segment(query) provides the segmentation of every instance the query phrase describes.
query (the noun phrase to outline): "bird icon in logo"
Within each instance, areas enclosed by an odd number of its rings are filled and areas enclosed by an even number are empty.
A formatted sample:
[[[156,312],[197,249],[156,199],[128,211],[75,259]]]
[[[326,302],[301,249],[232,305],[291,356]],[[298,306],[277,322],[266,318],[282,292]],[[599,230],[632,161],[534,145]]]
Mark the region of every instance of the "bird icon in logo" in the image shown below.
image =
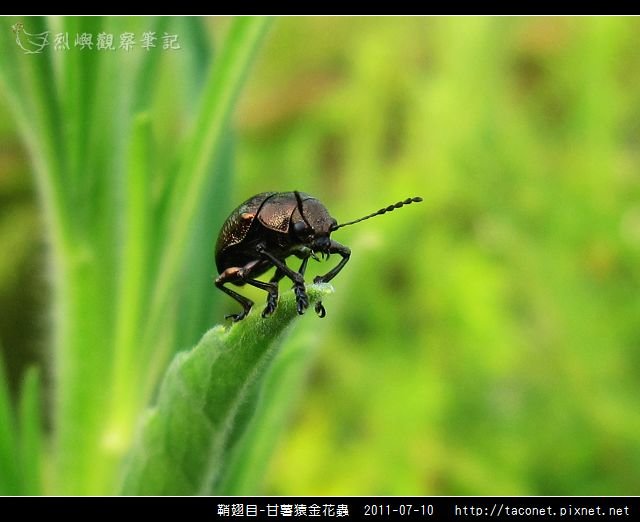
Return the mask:
[[[16,44],[23,50],[25,54],[37,54],[42,52],[45,47],[49,44],[49,30],[41,33],[29,33],[25,30],[22,21],[12,25],[12,29],[16,36]]]

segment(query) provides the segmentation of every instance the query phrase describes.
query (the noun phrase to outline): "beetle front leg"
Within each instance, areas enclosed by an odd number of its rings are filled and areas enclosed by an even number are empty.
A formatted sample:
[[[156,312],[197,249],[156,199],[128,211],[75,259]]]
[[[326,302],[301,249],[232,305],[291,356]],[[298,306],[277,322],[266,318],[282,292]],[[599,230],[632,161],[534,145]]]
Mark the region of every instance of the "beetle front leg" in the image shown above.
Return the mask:
[[[309,256],[308,256],[304,258],[298,271],[298,272],[300,275],[304,276],[308,262],[309,258]]]
[[[299,315],[303,314],[308,307],[308,299],[304,284],[304,278],[302,274],[291,269],[282,261],[274,256],[265,249],[263,245],[259,245],[256,249],[259,254],[268,260],[283,274],[293,281],[294,292],[296,297],[297,311]],[[301,268],[306,267],[306,265],[303,260],[303,265]]]
[[[342,256],[341,261],[331,270],[322,276],[316,276],[314,279],[314,283],[326,283],[333,279],[343,268],[349,260],[352,251],[347,247],[331,239],[328,250],[329,254],[338,254]]]
[[[315,311],[320,318],[326,317],[326,311],[323,305],[321,300],[318,300],[315,305]],[[300,274],[304,275],[307,265],[309,259],[313,253],[303,259],[299,272]]]

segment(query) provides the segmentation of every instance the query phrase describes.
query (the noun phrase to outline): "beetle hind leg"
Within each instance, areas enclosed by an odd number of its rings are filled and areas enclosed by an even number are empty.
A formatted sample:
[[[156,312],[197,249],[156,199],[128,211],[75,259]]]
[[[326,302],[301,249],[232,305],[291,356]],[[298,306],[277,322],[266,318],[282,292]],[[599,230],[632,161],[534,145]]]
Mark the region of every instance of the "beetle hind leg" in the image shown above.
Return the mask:
[[[278,286],[277,282],[282,276],[277,271],[270,282],[264,282],[254,279],[248,277],[257,264],[257,262],[253,262],[243,267],[232,267],[225,270],[220,275],[215,281],[216,286],[243,306],[243,311],[237,314],[230,314],[224,317],[227,319],[231,318],[235,323],[245,318],[253,306],[254,302],[224,285],[228,283],[243,284],[248,284],[264,290],[268,293],[267,301],[267,305],[262,313],[262,317],[266,317],[272,314],[276,310],[278,299]]]
[[[230,289],[224,286],[224,282],[218,280],[221,278],[217,278],[215,283],[217,288],[218,288],[237,301],[243,306],[243,311],[237,314],[231,314],[225,315],[225,319],[232,319],[235,323],[245,318],[251,309],[254,303],[249,299]]]
[[[243,281],[243,269],[238,267],[233,267],[225,270],[215,279],[215,286],[240,303],[243,307],[243,311],[237,314],[229,314],[225,316],[225,319],[232,319],[235,323],[245,318],[251,309],[254,303],[249,299],[229,288],[223,285],[229,283]]]

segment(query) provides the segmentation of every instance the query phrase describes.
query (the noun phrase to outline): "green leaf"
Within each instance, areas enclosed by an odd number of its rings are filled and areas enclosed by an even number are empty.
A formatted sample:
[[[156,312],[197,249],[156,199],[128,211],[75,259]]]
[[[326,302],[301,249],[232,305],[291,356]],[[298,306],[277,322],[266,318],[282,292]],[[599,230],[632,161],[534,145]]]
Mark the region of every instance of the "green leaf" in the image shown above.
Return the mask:
[[[123,493],[129,495],[179,495],[212,494],[213,484],[226,463],[234,444],[241,436],[257,404],[262,381],[268,369],[269,363],[297,314],[295,301],[292,291],[281,296],[279,307],[271,318],[262,319],[258,305],[247,319],[226,329],[220,325],[211,329],[191,351],[177,354],[163,380],[156,406],[148,413],[129,461],[124,480]],[[316,302],[333,289],[330,285],[309,285],[308,290],[310,302]],[[313,305],[306,315],[313,316]]]
[[[270,459],[297,402],[306,387],[304,383],[317,350],[325,334],[309,329],[297,329],[285,342],[265,377],[259,407],[240,439],[234,445],[223,470],[215,486],[216,493],[222,495],[254,495],[259,493],[262,489]],[[335,313],[335,303],[332,303],[331,312]]]

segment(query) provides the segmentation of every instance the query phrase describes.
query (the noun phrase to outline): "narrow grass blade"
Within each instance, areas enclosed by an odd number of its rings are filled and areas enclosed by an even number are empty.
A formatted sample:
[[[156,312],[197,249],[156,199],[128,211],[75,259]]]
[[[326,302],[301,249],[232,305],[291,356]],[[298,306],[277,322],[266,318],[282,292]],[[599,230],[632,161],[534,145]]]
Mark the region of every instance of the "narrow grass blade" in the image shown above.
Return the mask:
[[[7,380],[2,359],[0,356],[0,495],[15,495],[21,492],[18,462],[18,453],[16,431],[16,425],[12,409]]]
[[[171,296],[175,290],[186,244],[190,236],[189,231],[203,197],[212,157],[219,148],[228,128],[228,121],[248,69],[269,23],[269,18],[240,17],[234,19],[228,35],[205,83],[202,101],[194,127],[182,153],[183,160],[167,193],[167,204],[164,218],[165,230],[164,254],[159,266],[147,324],[144,346],[154,346],[153,339],[158,339],[158,332],[162,333],[164,319],[167,308],[172,302]],[[156,361],[168,357],[166,350],[158,350],[153,354]],[[160,369],[163,364],[156,364]]]
[[[152,153],[151,120],[147,114],[139,114],[134,119],[128,162],[127,175],[124,181],[121,217],[121,249],[118,280],[113,374],[110,397],[110,414],[105,430],[113,444],[113,457],[116,461],[126,449],[131,439],[135,416],[143,405],[139,403],[143,398],[140,375],[144,373],[144,360],[140,358],[139,341],[139,326],[143,321],[146,292],[146,274],[149,268],[148,239],[151,225],[150,200],[151,157]]]
[[[40,386],[38,373],[35,368],[31,368],[26,374],[23,384],[19,411],[20,429],[20,461],[22,481],[22,495],[38,495],[42,493],[42,431],[40,401]]]

